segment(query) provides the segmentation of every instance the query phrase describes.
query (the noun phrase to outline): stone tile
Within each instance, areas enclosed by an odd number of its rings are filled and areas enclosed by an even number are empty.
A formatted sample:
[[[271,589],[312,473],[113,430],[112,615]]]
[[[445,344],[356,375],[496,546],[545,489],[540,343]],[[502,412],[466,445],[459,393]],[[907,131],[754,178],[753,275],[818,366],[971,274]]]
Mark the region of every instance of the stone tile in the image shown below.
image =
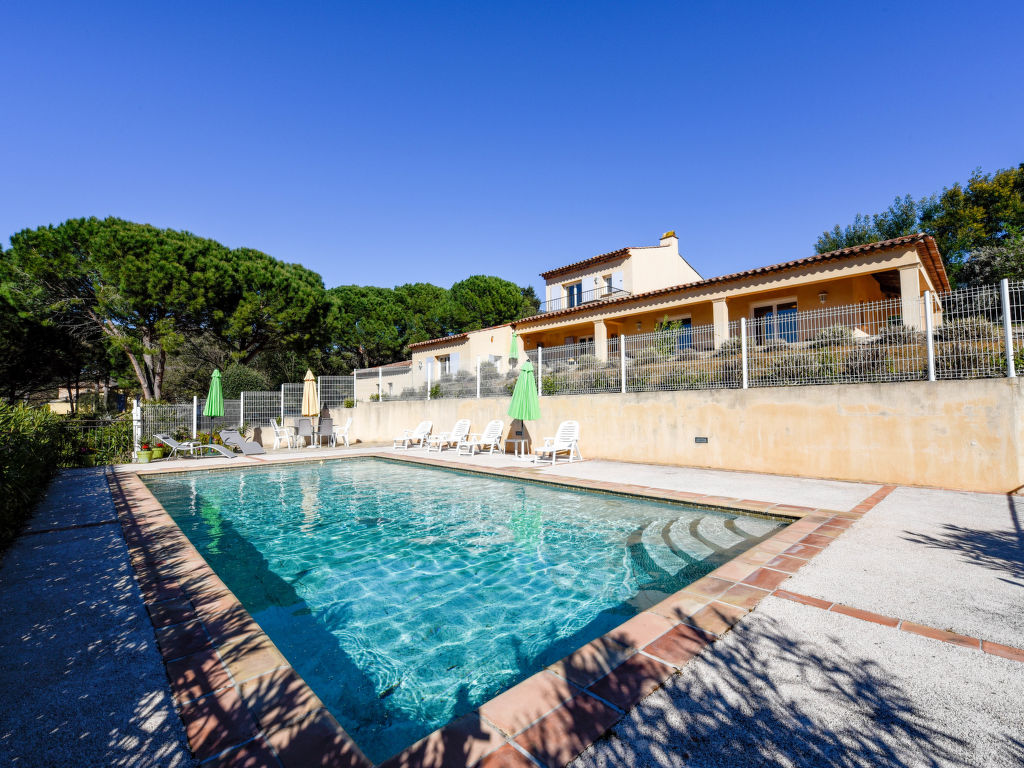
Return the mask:
[[[280,768],[280,764],[272,751],[260,737],[215,758],[203,763],[203,768]]]
[[[516,734],[573,696],[576,690],[563,678],[549,671],[545,670],[534,675],[495,697],[480,707],[479,712],[487,720],[496,725],[509,735]]]
[[[642,699],[661,686],[675,671],[672,667],[641,654],[636,654],[587,689],[625,711],[629,709]]]
[[[765,563],[766,567],[789,573],[794,573],[799,570],[802,566],[806,565],[808,561],[802,559],[780,554]]]
[[[706,597],[710,599],[714,598],[723,593],[735,583],[735,582],[710,576],[706,576],[689,585],[684,589],[690,593]]]
[[[190,745],[197,758],[203,760],[229,748],[247,741],[256,735],[256,726],[234,688],[229,688],[183,705],[180,709],[180,715],[185,727]]]
[[[773,554],[778,554],[791,546],[791,542],[779,540],[773,537],[760,543],[749,552],[762,551]]]
[[[372,768],[372,763],[366,758],[333,717],[325,710],[321,710],[305,719],[274,731],[266,736],[267,740],[276,752],[283,768]]]
[[[840,535],[845,529],[840,527],[825,525],[821,525],[814,529],[815,534],[829,537],[834,539]]]
[[[806,559],[810,559],[818,554],[822,551],[822,547],[816,547],[801,543],[793,545],[784,550],[782,554]]]
[[[832,537],[820,535],[821,534],[810,534],[800,539],[799,543],[823,548],[829,545],[832,541]]]
[[[744,584],[738,584],[731,588],[718,598],[717,600],[749,610],[753,609],[762,599],[770,594],[770,590],[760,589]]]
[[[568,656],[548,667],[549,670],[582,687],[586,687],[604,675],[633,653],[632,649],[602,637],[587,644]]]
[[[641,612],[618,627],[606,633],[605,637],[621,644],[635,649],[639,649],[673,627],[677,622],[651,612]]]
[[[644,648],[645,653],[648,653],[678,667],[685,665],[689,660],[696,656],[709,644],[714,641],[714,637],[707,633],[687,625],[679,625]]]
[[[279,667],[287,666],[287,662],[270,640],[261,633],[233,639],[219,648],[221,656],[236,682],[240,683],[267,673]]]
[[[674,621],[682,621],[697,612],[709,602],[707,598],[690,594],[684,591],[680,591],[649,608],[648,612],[655,613]]]
[[[736,582],[740,581],[747,576],[757,570],[759,564],[743,559],[734,559],[717,568],[709,574],[714,577]],[[748,555],[750,554],[770,556],[769,553],[756,553],[751,552],[743,554]]]
[[[212,590],[195,595],[192,601],[198,615],[205,620],[213,616],[241,605],[235,596],[230,591],[222,591]]]
[[[162,656],[166,660],[182,657],[210,648],[209,640],[201,623],[194,620],[188,622],[155,629],[158,645]]]
[[[780,589],[773,592],[773,596],[778,597],[821,609],[828,610],[832,605],[831,601],[821,599]]]
[[[842,517],[836,516],[827,519],[826,524],[833,527],[837,527],[846,529],[853,525],[854,520]]]
[[[197,619],[196,615],[187,599],[174,599],[157,603],[153,603],[146,606],[154,627],[163,627]]]
[[[166,662],[166,669],[173,695],[178,702],[194,699],[221,688],[229,686],[233,683],[215,650],[208,649],[182,658]]]
[[[1024,662],[1024,649],[1014,647],[988,641],[982,641],[982,650],[987,653],[1020,662]]]
[[[918,624],[913,622],[903,621],[900,627],[902,630],[968,648],[977,649],[981,650],[981,642],[979,639],[963,635]]]
[[[255,622],[247,611],[240,605],[236,604],[228,610],[220,613],[202,616],[212,643],[216,646],[222,645],[234,639],[255,633],[261,632],[259,625]]]
[[[784,581],[789,578],[789,574],[784,572],[772,570],[767,568],[763,568],[754,572],[742,581],[743,584],[767,590],[773,590],[779,586]]]
[[[482,721],[474,713],[457,720],[445,727],[434,732],[397,755],[380,764],[380,768],[464,768],[475,763],[492,752],[496,752],[506,742],[502,734]]]
[[[891,627],[895,627],[899,624],[899,620],[894,618],[837,603],[831,607],[831,611],[863,620]]]
[[[755,511],[766,512],[774,506],[776,505],[771,502],[760,501],[747,499],[742,499],[740,502],[742,508]]]
[[[489,755],[477,764],[476,768],[536,768],[536,765],[510,744],[506,744],[495,752]]]
[[[270,730],[306,716],[323,707],[323,703],[319,699],[297,673],[290,668],[282,668],[244,682],[239,686],[241,697],[261,728]]]
[[[718,602],[712,602],[687,619],[687,623],[705,631],[715,634],[721,634],[730,628],[748,612],[743,609],[729,604]]]
[[[580,694],[547,716],[516,738],[515,742],[538,759],[543,765],[560,767],[566,765],[606,732],[621,717],[614,709],[585,694]]]

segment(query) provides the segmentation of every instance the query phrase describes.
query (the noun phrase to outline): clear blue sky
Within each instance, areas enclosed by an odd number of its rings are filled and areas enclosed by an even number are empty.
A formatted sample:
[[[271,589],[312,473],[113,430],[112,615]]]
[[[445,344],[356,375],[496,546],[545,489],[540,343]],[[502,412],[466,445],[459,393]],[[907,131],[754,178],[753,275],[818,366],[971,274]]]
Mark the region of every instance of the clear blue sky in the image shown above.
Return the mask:
[[[472,273],[489,273],[537,286],[539,271],[627,245],[653,244],[662,230],[677,229],[683,253],[705,277],[808,255],[820,230],[885,207],[898,194],[927,195],[981,167],[987,171],[1024,162],[1024,3],[630,3],[590,2],[339,3],[6,3],[0,12],[0,240],[18,230],[87,215],[118,217],[192,231],[232,246],[250,246],[319,271],[327,284],[429,281],[445,286]]]

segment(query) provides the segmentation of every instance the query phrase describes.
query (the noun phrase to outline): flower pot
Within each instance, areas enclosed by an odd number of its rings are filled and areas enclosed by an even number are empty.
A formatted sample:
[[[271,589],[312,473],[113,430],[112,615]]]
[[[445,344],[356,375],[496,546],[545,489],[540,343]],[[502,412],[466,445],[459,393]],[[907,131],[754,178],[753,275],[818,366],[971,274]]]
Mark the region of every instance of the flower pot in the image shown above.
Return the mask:
[[[148,463],[151,461],[153,450],[140,450],[137,455],[137,463]]]
[[[164,452],[164,448],[152,448],[152,460],[155,460],[163,458]]]

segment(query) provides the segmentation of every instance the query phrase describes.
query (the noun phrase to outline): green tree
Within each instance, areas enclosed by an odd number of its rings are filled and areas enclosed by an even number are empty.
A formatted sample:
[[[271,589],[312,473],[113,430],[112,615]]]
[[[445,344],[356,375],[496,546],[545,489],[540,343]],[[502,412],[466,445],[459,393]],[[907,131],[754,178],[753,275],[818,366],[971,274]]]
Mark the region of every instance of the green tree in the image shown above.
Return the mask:
[[[902,198],[898,197],[883,213],[869,216],[858,213],[851,224],[843,228],[838,225],[820,235],[815,244],[815,253],[824,253],[878,241],[891,239],[920,232],[920,210],[929,200],[916,201],[908,194]]]
[[[226,367],[222,375],[222,388],[223,396],[228,399],[237,399],[243,391],[263,391],[268,389],[269,383],[266,378],[260,371],[236,362]]]
[[[994,284],[1003,279],[1018,280],[1024,279],[1024,230],[1015,227],[998,245],[986,245],[973,250],[964,262],[960,272],[960,278],[963,283],[974,285]]]
[[[534,309],[521,288],[510,282],[497,277],[481,275],[474,275],[453,285],[450,291],[452,299],[459,309],[462,324],[461,331],[471,330],[498,325],[533,314]]]
[[[404,317],[400,331],[405,345],[440,337],[461,331],[466,321],[459,308],[454,302],[449,291],[441,287],[426,283],[403,284],[394,289],[395,297],[404,309]]]
[[[334,305],[329,317],[331,343],[327,354],[343,359],[350,368],[364,368],[401,360],[405,351],[406,341],[402,330],[405,324],[404,308],[392,289],[367,286],[348,285],[332,288],[327,292]]]

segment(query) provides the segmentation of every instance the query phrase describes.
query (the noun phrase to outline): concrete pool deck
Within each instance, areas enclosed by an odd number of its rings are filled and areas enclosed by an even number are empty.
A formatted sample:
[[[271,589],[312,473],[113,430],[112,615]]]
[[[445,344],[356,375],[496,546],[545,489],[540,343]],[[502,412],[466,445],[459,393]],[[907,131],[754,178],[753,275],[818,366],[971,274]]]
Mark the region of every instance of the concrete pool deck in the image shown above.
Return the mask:
[[[1017,615],[1024,596],[1024,540],[1019,523],[1024,502],[1002,496],[974,494],[597,461],[540,469],[506,456],[457,457],[432,453],[429,460],[518,476],[715,504],[747,499],[805,518],[767,550],[731,561],[712,580],[695,583],[670,605],[653,606],[627,625],[615,648],[616,663],[581,675],[566,658],[398,756],[393,765],[561,766],[582,753],[578,765],[840,764],[1012,765],[1024,759],[1021,743],[1024,675],[1024,638]],[[244,466],[338,456],[407,454],[370,446],[364,448],[279,452],[255,459],[183,460],[129,468],[150,471]],[[299,765],[259,734],[229,743],[202,756],[212,764]],[[40,509],[37,526],[58,527],[63,515],[100,531],[108,519],[92,520],[82,508],[103,503],[101,493],[88,502],[69,504],[67,494]],[[92,734],[121,734],[132,721],[112,713],[76,725]],[[155,754],[182,742],[183,728],[163,718],[161,736],[146,741]],[[33,635],[35,665],[60,664],[60,654],[49,635]],[[17,541],[0,571],[0,598],[18,594],[10,561],[32,534]],[[0,755],[14,742],[14,722],[6,708],[0,718]],[[358,764],[333,753],[322,764]],[[281,676],[288,665],[276,664],[270,671]],[[57,483],[76,483],[76,476],[64,475]],[[413,450],[409,458],[424,460],[425,452]],[[155,661],[132,660],[133,669]]]

